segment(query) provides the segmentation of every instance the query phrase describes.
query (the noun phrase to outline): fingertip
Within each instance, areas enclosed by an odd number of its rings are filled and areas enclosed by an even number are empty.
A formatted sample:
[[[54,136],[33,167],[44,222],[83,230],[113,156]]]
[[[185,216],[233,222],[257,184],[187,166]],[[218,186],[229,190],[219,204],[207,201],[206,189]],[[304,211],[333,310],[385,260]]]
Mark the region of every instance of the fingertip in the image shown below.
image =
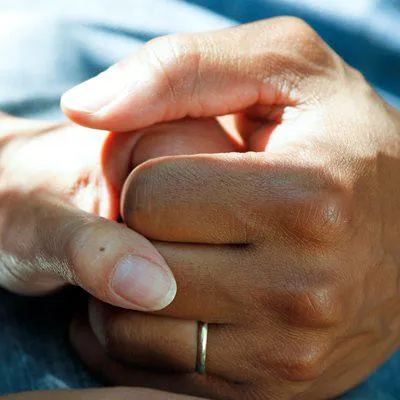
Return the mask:
[[[91,341],[91,336],[90,327],[88,323],[87,318],[81,315],[75,315],[71,321],[69,327],[69,338],[70,342],[74,349],[78,351],[82,348],[85,348]]]
[[[68,91],[60,98],[60,106],[61,110],[65,116],[73,122],[77,123],[79,125],[91,128],[99,129],[94,118],[92,113],[81,110],[75,109],[68,101]]]
[[[89,324],[87,317],[78,316],[71,321],[69,332],[69,339],[72,347],[83,361],[85,363],[90,366],[96,366],[100,368],[106,361],[106,356],[91,327]]]
[[[176,282],[170,269],[165,265],[160,265],[138,256],[129,254],[120,259],[114,270],[111,282],[111,287],[117,298],[119,297],[124,301],[131,303],[131,308],[142,311],[157,311],[163,309],[172,302],[176,294]]]
[[[67,108],[89,114],[92,114],[101,111],[102,109],[116,100],[127,85],[127,77],[122,68],[118,68],[118,64],[111,67],[99,74],[73,87],[63,94],[62,98],[62,102]]]
[[[105,328],[105,323],[107,319],[108,312],[111,308],[106,304],[93,297],[89,300],[88,311],[88,317],[89,323],[92,329],[94,334],[101,345],[105,347],[107,343],[107,334]]]
[[[122,308],[143,311],[159,310],[169,304],[174,298],[176,291],[176,282],[171,270],[162,256],[152,244],[147,239],[136,232],[117,223],[103,219],[95,218],[89,223],[85,214],[84,223],[80,218],[76,224],[69,224],[68,228],[62,233],[62,242],[63,256],[68,255],[69,274],[67,278],[70,282],[78,285],[95,297],[105,302]]]
[[[135,107],[131,102],[136,103],[130,98],[138,97],[141,91],[140,88],[131,95],[132,89],[128,87],[131,85],[131,77],[124,65],[129,63],[119,62],[98,75],[88,80],[81,83],[65,92],[62,96],[60,102],[60,106],[65,115],[74,122],[84,126],[97,129],[119,131],[127,131],[136,129]]]
[[[119,132],[125,132],[136,131],[151,125],[157,121],[152,112],[146,119],[146,115],[137,110],[137,107],[117,101],[111,104],[106,106],[99,111],[93,112],[76,108],[68,98],[66,93],[61,98],[60,103],[60,107],[65,116],[70,120],[75,123],[82,126],[94,129]]]

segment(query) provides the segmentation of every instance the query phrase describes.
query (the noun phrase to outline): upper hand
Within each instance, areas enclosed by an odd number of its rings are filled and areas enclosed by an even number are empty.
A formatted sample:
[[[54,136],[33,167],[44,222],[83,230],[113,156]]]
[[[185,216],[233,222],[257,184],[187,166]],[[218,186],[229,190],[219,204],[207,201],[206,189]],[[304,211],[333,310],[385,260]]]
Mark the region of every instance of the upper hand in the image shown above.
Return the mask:
[[[131,371],[106,357],[92,339],[81,341],[76,330],[72,339],[86,362],[113,381],[125,384],[141,384],[215,398],[250,399],[321,399],[339,395],[362,380],[399,347],[400,335],[400,193],[399,189],[400,141],[400,115],[378,96],[358,73],[347,65],[304,22],[290,18],[265,21],[208,34],[171,36],[151,42],[141,52],[64,97],[63,108],[72,119],[88,126],[127,131],[182,117],[208,117],[231,113],[237,121],[236,130],[253,152],[157,158],[138,166],[124,183],[123,216],[127,225],[150,239],[174,271],[179,288],[175,301],[156,316],[122,312],[94,304],[90,317],[96,336],[112,357],[141,368],[156,367],[162,372]],[[210,322],[206,378],[195,373],[197,320]],[[87,93],[96,93],[95,102]]]

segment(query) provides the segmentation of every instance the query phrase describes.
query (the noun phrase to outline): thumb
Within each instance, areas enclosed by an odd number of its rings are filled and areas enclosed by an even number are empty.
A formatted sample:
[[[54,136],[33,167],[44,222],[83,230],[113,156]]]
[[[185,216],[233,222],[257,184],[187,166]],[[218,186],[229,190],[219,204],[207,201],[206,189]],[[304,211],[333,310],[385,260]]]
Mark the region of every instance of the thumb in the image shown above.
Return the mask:
[[[0,238],[0,286],[15,292],[26,294],[41,294],[54,290],[67,283],[78,285],[97,298],[120,307],[138,310],[158,310],[168,305],[174,298],[176,291],[176,285],[173,275],[163,258],[147,239],[122,225],[84,212],[58,200],[53,200],[48,193],[31,193],[25,196],[19,192],[9,192],[1,194],[0,205],[0,230],[2,234]]]
[[[338,57],[319,37],[310,27],[300,20],[291,17],[272,19],[210,33],[174,35],[151,41],[136,54],[112,67],[96,77],[70,90],[62,97],[61,104],[66,115],[77,123],[90,127],[118,131],[135,130],[158,123],[190,117],[208,117],[235,113],[257,105],[267,109],[266,117],[273,112],[271,106],[295,106],[330,94],[338,86],[325,84],[338,64]]]

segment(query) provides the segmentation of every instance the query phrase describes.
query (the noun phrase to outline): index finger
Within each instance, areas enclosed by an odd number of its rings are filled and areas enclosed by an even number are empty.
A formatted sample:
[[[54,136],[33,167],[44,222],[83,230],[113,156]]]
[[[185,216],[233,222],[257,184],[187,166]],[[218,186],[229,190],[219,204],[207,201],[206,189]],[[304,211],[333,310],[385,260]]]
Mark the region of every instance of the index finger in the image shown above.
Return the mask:
[[[329,91],[337,90],[337,85],[321,85],[321,79],[307,79],[323,76],[326,68],[331,72],[338,64],[338,58],[307,24],[295,18],[288,17],[268,20],[209,33],[173,35],[151,41],[136,54],[112,67],[103,73],[71,90],[64,95],[61,103],[64,111],[69,118],[80,124],[95,128],[120,131],[136,130],[157,123],[189,117],[208,117],[235,113],[257,104],[266,105],[292,106],[314,98],[318,89],[319,97],[329,95]]]
[[[335,232],[335,236],[341,233],[348,219],[348,214],[345,190],[327,174],[323,168],[306,164],[301,160],[289,158],[291,154],[267,153],[242,153],[208,154],[157,158],[146,162],[137,167],[126,180],[121,200],[121,212],[127,225],[151,240],[174,242],[219,244],[255,244],[270,239],[276,241],[278,237],[308,237],[321,242]]]

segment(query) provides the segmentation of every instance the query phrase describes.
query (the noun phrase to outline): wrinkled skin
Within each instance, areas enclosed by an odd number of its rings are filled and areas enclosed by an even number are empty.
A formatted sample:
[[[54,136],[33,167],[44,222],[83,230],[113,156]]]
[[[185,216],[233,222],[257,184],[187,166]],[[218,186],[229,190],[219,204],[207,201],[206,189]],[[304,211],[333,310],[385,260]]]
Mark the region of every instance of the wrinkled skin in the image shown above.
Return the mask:
[[[215,399],[326,399],[339,395],[363,380],[398,348],[400,337],[400,115],[375,93],[361,75],[343,62],[304,22],[291,18],[269,20],[208,34],[178,35],[151,41],[139,53],[79,88],[81,94],[101,84],[104,90],[118,75],[117,96],[108,95],[82,108],[71,92],[62,99],[65,113],[76,122],[94,128],[138,132],[152,125],[168,133],[167,121],[230,114],[236,123],[226,128],[242,138],[246,149],[228,154],[157,157],[136,166],[125,182],[120,206],[125,224],[150,240],[171,267],[178,284],[177,297],[167,308],[152,314],[120,310],[93,300],[89,308],[89,321],[76,323],[71,331],[72,342],[86,363],[113,384],[140,385]],[[209,322],[207,373],[204,377],[195,372],[197,320]],[[207,130],[199,128],[197,137]]]

